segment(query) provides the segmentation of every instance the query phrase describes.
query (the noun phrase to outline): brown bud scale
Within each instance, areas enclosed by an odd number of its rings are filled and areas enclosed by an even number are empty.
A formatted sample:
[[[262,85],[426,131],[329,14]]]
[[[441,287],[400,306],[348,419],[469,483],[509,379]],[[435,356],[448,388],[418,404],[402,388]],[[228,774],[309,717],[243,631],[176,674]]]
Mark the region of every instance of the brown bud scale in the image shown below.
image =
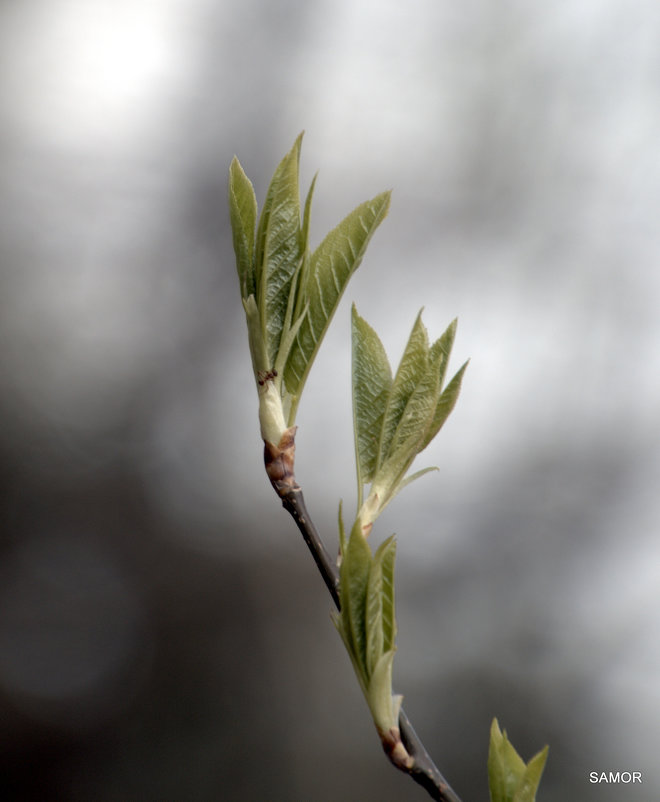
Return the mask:
[[[270,481],[278,495],[282,497],[290,491],[299,489],[294,473],[295,453],[295,435],[297,427],[293,426],[285,430],[277,446],[264,440],[264,458],[265,468]]]
[[[383,748],[390,761],[399,769],[405,771],[409,771],[415,766],[415,760],[407,751],[401,740],[400,732],[398,727],[392,727],[386,732],[379,732]]]

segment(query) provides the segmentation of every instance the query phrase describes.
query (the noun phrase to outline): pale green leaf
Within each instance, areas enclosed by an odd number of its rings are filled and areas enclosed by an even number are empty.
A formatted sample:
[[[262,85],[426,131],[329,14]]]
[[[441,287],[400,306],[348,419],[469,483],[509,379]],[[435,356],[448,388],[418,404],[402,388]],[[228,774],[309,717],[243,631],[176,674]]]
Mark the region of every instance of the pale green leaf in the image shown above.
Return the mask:
[[[443,393],[441,389],[456,329],[456,321],[452,322],[440,338],[429,347],[427,332],[418,314],[394,380],[390,383],[381,382],[390,392],[383,392],[386,402],[375,460],[373,453],[373,431],[377,430],[382,408],[382,399],[365,394],[364,385],[369,386],[371,364],[387,364],[385,354],[375,332],[354,312],[353,338],[354,342],[353,372],[354,422],[358,471],[358,505],[363,525],[371,524],[401,488],[431,469],[424,470],[404,479],[414,459],[438,431],[456,403],[465,366],[461,368]],[[371,480],[371,489],[366,502],[362,504],[362,483]],[[378,356],[369,360],[364,355],[372,351]],[[366,345],[374,342],[371,351]]]
[[[433,343],[430,350],[430,359],[434,361],[437,357],[440,361],[439,373],[440,377],[440,386],[443,387],[447,367],[454,341],[457,327],[457,319],[454,319],[443,333],[440,338]]]
[[[283,371],[286,360],[295,341],[296,334],[305,318],[307,306],[302,312],[298,319],[291,323],[289,315],[290,309],[288,307],[278,351],[274,366],[280,378]]]
[[[302,133],[290,151],[279,164],[271,180],[257,230],[255,260],[255,267],[257,300],[270,364],[274,364],[278,352],[294,277],[301,264],[301,228],[298,171]]]
[[[398,492],[408,485],[420,478],[424,475],[430,472],[439,471],[438,467],[434,466],[432,466],[416,471],[415,473],[408,476],[403,480],[399,484]]]
[[[546,746],[529,761],[512,802],[535,802],[536,796],[548,755],[548,746]]]
[[[422,322],[420,312],[416,319],[389,394],[388,401],[384,415],[380,439],[377,468],[392,456],[391,444],[404,412],[411,396],[427,370],[428,364],[428,335]]]
[[[526,765],[508,739],[506,731],[501,733],[497,719],[494,719],[491,726],[490,743],[488,761],[489,786],[491,802],[534,802],[547,756],[547,747],[539,753]]]
[[[296,343],[292,349],[285,370],[285,381],[287,389],[295,398],[299,399],[310,368],[319,346],[350,277],[360,264],[372,235],[385,216],[389,208],[390,192],[385,192],[357,207],[333,230],[327,235],[311,257],[305,292],[309,305],[308,313],[297,335]],[[295,404],[291,413],[295,416]]]
[[[354,429],[359,494],[361,499],[362,486],[372,481],[376,467],[385,411],[392,384],[392,376],[390,366],[383,346],[377,334],[357,312],[353,305],[352,314],[352,382]]]
[[[383,641],[383,651],[387,652],[393,649],[395,645],[396,631],[394,585],[394,570],[396,551],[396,542],[393,535],[380,545],[374,556],[374,562],[379,562],[381,566],[381,606]]]
[[[248,339],[255,378],[258,382],[260,372],[266,372],[269,368],[269,364],[266,349],[266,345],[264,341],[259,313],[254,295],[250,295],[243,303],[248,329]]]
[[[421,375],[408,398],[390,442],[389,453],[393,454],[402,449],[411,453],[413,460],[420,449],[420,445],[433,419],[440,394],[439,375],[439,365],[438,361],[427,360],[424,371]]]
[[[369,681],[367,699],[374,722],[379,732],[386,733],[393,727],[398,726],[398,715],[400,707],[400,699],[393,698],[392,691],[392,669],[395,650],[393,649],[382,655],[375,667]]]
[[[349,656],[357,678],[366,698],[368,693],[368,679],[363,668],[358,661],[354,652],[354,645],[350,635],[347,631],[343,620],[340,613],[331,612],[331,618],[343,642]]]
[[[396,625],[394,615],[394,565],[396,546],[393,535],[382,543],[374,555],[371,561],[367,587],[366,612],[366,633],[367,637],[366,658],[367,674],[370,678],[384,652],[391,651],[394,647]]]
[[[300,248],[302,256],[302,260],[295,293],[296,297],[294,314],[296,318],[301,316],[304,309],[308,306],[307,293],[311,260],[311,255],[309,247],[309,231],[311,216],[311,207],[317,176],[315,174],[306,198],[303,215],[303,222],[301,232],[301,243]]]
[[[501,733],[497,719],[493,719],[491,727],[490,743],[488,761],[489,786],[490,790],[491,802],[512,802],[514,793],[525,770],[525,764],[507,738],[506,731]]]
[[[257,214],[257,203],[253,187],[235,156],[230,165],[229,178],[229,207],[233,241],[242,298],[246,300],[250,295],[255,293],[254,256],[255,230]]]
[[[367,676],[370,677],[378,661],[383,653],[382,588],[382,566],[380,560],[372,559],[368,577],[365,615],[366,637],[366,662]]]
[[[370,489],[369,495],[360,510],[360,516],[364,519],[363,524],[373,522],[381,513],[401,488],[404,477],[417,453],[417,442],[406,443],[407,448],[400,448],[388,457],[378,470]]]
[[[456,373],[439,397],[433,418],[419,450],[421,452],[431,442],[445,422],[452,411],[458,399],[464,374],[468,364],[467,360]]]
[[[348,544],[343,555],[340,570],[340,589],[341,615],[345,638],[350,645],[349,650],[364,679],[368,677],[366,661],[366,646],[367,642],[365,617],[367,597],[367,588],[371,558],[371,550],[361,531],[360,522],[356,521],[349,536]]]
[[[303,223],[301,233],[301,249],[304,253],[308,248],[309,232],[311,217],[311,207],[317,178],[318,174],[315,174],[313,178],[305,201],[303,217]]]
[[[371,493],[375,493],[378,498],[379,513],[403,486],[404,476],[419,452],[424,437],[432,421],[438,400],[439,390],[438,361],[430,365],[427,360],[424,370],[417,376],[417,383],[412,386],[412,390],[400,415],[396,428],[392,434],[384,462],[379,466],[372,484]],[[393,388],[389,398],[395,393]],[[418,362],[423,365],[421,358]]]
[[[277,354],[274,360],[273,365],[277,374],[276,380],[279,388],[281,384],[281,376],[288,354],[295,339],[295,336],[301,324],[304,317],[304,313],[299,316],[292,325],[298,283],[299,283],[303,265],[303,260],[301,260],[296,269],[290,282],[285,313],[281,325],[281,332]]]

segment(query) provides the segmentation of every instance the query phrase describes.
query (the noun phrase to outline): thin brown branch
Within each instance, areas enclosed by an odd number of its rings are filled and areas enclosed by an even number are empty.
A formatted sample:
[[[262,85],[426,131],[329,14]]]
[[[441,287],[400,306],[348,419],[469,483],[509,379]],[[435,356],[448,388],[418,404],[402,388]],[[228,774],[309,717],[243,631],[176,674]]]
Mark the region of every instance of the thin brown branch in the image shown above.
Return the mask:
[[[336,562],[327,551],[307,511],[302,491],[291,472],[290,476],[284,484],[278,477],[278,483],[271,481],[285,508],[294,519],[311,553],[338,610],[340,609],[339,590],[339,572]],[[432,760],[402,708],[399,717],[399,727],[402,741],[408,754],[413,758],[412,764],[404,764],[394,759],[386,748],[385,751],[394,766],[410,775],[412,779],[424,788],[432,798],[440,802],[461,802]]]
[[[301,487],[297,486],[290,489],[281,496],[282,504],[294,519],[314,559],[329,592],[338,610],[340,610],[339,589],[339,572],[336,562],[329,554],[317,531],[315,526],[307,511]]]

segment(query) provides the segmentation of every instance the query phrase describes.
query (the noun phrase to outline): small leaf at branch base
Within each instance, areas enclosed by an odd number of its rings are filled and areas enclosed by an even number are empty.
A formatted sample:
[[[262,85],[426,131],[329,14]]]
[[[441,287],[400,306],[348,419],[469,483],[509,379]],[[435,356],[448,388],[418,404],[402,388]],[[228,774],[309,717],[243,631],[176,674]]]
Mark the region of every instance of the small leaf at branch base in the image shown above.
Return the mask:
[[[531,759],[526,765],[508,739],[506,731],[501,733],[497,719],[493,719],[491,728],[488,767],[490,794],[491,802],[535,802],[538,787],[547,757],[548,750],[547,746]]]
[[[383,653],[395,649],[396,626],[395,613],[394,578],[394,570],[396,551],[396,542],[393,535],[380,545],[374,556],[374,562],[380,563],[381,569],[381,605],[382,609]]]
[[[380,733],[385,733],[392,728],[398,727],[398,714],[402,697],[393,697],[392,692],[392,669],[395,650],[390,650],[382,655],[375,667],[369,681],[367,700],[376,726]]]
[[[370,547],[358,528],[360,523],[356,521],[350,533],[348,543],[344,552],[340,569],[340,590],[341,616],[344,635],[350,644],[349,650],[361,674],[360,680],[366,685],[368,674],[366,655],[367,643],[366,613],[368,580],[372,556]]]
[[[525,772],[512,802],[535,802],[537,792],[548,755],[548,746],[546,746],[530,760],[526,767]]]
[[[368,576],[365,612],[366,643],[365,658],[367,674],[370,677],[383,652],[382,600],[382,566],[379,560],[374,558],[371,562]]]

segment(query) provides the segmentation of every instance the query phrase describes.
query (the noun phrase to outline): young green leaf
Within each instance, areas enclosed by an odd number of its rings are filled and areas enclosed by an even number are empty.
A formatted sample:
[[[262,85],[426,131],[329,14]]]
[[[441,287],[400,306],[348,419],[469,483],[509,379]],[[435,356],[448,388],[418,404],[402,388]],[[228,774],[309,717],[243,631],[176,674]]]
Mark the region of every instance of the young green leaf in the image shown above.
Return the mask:
[[[547,757],[548,748],[547,746],[531,759],[527,766],[508,739],[506,731],[501,733],[497,719],[493,719],[491,727],[488,763],[489,785],[491,802],[535,802],[536,794]]]
[[[536,796],[542,775],[547,759],[549,749],[546,745],[542,750],[535,755],[528,763],[513,800],[513,802],[535,802]]]
[[[259,309],[270,365],[275,363],[283,331],[294,275],[299,268],[302,256],[301,249],[301,226],[298,171],[302,134],[300,134],[291,150],[280,163],[271,180],[257,230],[255,265],[257,304]]]
[[[377,334],[357,312],[354,304],[352,310],[352,382],[355,447],[358,479],[358,505],[361,506],[362,486],[372,481],[375,472],[385,411],[392,385],[392,376],[390,366],[383,346]]]
[[[469,361],[466,361],[457,372],[443,391],[438,399],[433,418],[421,445],[419,451],[423,450],[435,437],[453,410],[458,399],[461,387],[463,377]]]
[[[317,176],[315,175],[310,186],[305,202],[303,217],[303,222],[301,232],[301,246],[302,260],[295,289],[295,295],[294,318],[303,320],[309,305],[307,297],[307,291],[309,280],[311,257],[309,246],[309,230],[311,218],[311,208]]]
[[[417,385],[425,374],[428,366],[428,353],[429,349],[427,332],[421,320],[421,311],[416,319],[393,383],[384,415],[379,445],[379,454],[376,469],[391,455],[391,445],[402,416],[410,398]]]
[[[392,696],[391,685],[392,664],[395,651],[394,585],[393,580],[396,545],[393,536],[384,541],[373,556],[357,519],[346,545],[340,511],[340,541],[344,544],[341,551],[342,559],[340,570],[340,599],[341,613],[333,616],[333,620],[345,644],[378,730],[382,734],[397,726],[401,696]]]
[[[396,629],[394,595],[394,569],[396,550],[396,542],[393,535],[380,545],[374,556],[374,561],[378,561],[381,566],[381,595],[382,615],[383,651],[387,652],[393,650],[395,646]]]
[[[384,461],[379,467],[373,481],[368,501],[372,506],[364,505],[363,511],[366,517],[363,523],[367,524],[375,519],[399,490],[408,483],[404,477],[421,448],[421,444],[432,421],[438,400],[439,392],[439,363],[436,358],[435,362],[429,362],[413,387],[391,438]]]
[[[382,590],[382,565],[380,561],[374,558],[371,562],[368,576],[367,587],[365,616],[366,636],[366,652],[365,657],[367,676],[371,676],[375,667],[383,652]]]
[[[311,206],[318,173],[313,177],[305,202],[303,217],[303,225],[301,235],[301,248],[304,252],[308,247],[309,230],[311,217]]]
[[[436,466],[431,466],[421,469],[412,474],[407,476],[400,482],[397,492],[399,492],[405,487],[430,472],[438,471],[440,469]]]
[[[303,311],[299,317],[293,321],[291,320],[292,302],[293,296],[291,295],[289,299],[291,303],[287,308],[277,356],[274,363],[274,367],[278,375],[281,376],[288,356],[293,345],[298,331],[305,318],[307,306]],[[276,379],[279,387],[281,380]],[[296,279],[294,275],[294,284]]]
[[[250,295],[243,303],[248,329],[248,340],[256,382],[260,372],[268,371],[269,366],[266,345],[263,338],[259,313],[254,295]]]
[[[267,382],[273,384],[279,395],[279,405],[286,428],[293,426],[303,387],[315,356],[349,278],[359,265],[372,235],[386,214],[389,206],[390,192],[383,193],[357,207],[328,235],[313,253],[309,246],[311,209],[316,181],[315,175],[306,198],[301,221],[299,189],[299,165],[302,137],[300,133],[291,149],[278,165],[270,182],[261,214],[257,222],[257,206],[253,188],[237,159],[231,162],[229,180],[229,202],[233,241],[242,298],[246,312],[254,374],[259,389]],[[264,399],[260,391],[260,409]],[[273,435],[276,427],[268,427]]]
[[[380,733],[387,733],[390,728],[398,726],[398,719],[402,696],[392,696],[392,670],[395,651],[391,650],[382,655],[375,667],[369,681],[367,699],[376,727]]]
[[[357,207],[332,231],[325,238],[310,258],[304,291],[309,304],[309,310],[301,326],[286,365],[284,378],[287,390],[294,398],[299,399],[311,365],[348,281],[361,262],[372,235],[387,213],[389,207],[390,193],[385,192]],[[292,418],[296,415],[297,399],[292,407]]]
[[[412,460],[420,450],[420,445],[433,419],[440,393],[439,378],[439,363],[437,359],[434,361],[428,360],[425,369],[408,398],[390,442],[389,453],[393,454],[400,450],[407,450],[412,456]]]
[[[497,719],[494,719],[491,726],[489,755],[488,760],[489,785],[491,798],[491,802],[512,802],[518,784],[524,773],[525,767],[524,762],[508,739],[506,733],[501,733]]]
[[[359,513],[363,526],[367,526],[375,520],[394,497],[408,482],[404,477],[417,454],[419,441],[415,438],[411,438],[408,442],[403,443],[393,451],[379,468],[370,489],[370,492]],[[422,474],[418,472],[417,477]]]
[[[341,617],[345,640],[361,675],[361,679],[366,682],[368,675],[366,656],[367,642],[366,619],[367,591],[368,580],[372,556],[370,547],[359,529],[359,521],[356,521],[349,536],[348,544],[343,555],[340,570],[340,587]]]
[[[229,192],[229,203],[233,242],[242,297],[245,301],[255,291],[254,258],[255,229],[257,214],[257,203],[253,187],[235,156],[230,165]]]
[[[457,319],[455,318],[449,325],[443,334],[432,345],[430,351],[430,359],[438,358],[440,361],[440,387],[444,384],[445,375],[452,349],[457,327]]]
[[[385,353],[377,334],[353,310],[352,329],[353,351],[353,399],[355,442],[358,482],[358,506],[364,534],[368,534],[374,521],[400,489],[432,468],[424,469],[406,478],[406,474],[415,458],[439,430],[455,405],[466,365],[461,368],[445,390],[441,391],[456,328],[454,320],[439,339],[429,346],[427,333],[419,314],[413,327],[400,364],[393,382]],[[367,500],[362,502],[363,485],[370,481],[371,487]]]

